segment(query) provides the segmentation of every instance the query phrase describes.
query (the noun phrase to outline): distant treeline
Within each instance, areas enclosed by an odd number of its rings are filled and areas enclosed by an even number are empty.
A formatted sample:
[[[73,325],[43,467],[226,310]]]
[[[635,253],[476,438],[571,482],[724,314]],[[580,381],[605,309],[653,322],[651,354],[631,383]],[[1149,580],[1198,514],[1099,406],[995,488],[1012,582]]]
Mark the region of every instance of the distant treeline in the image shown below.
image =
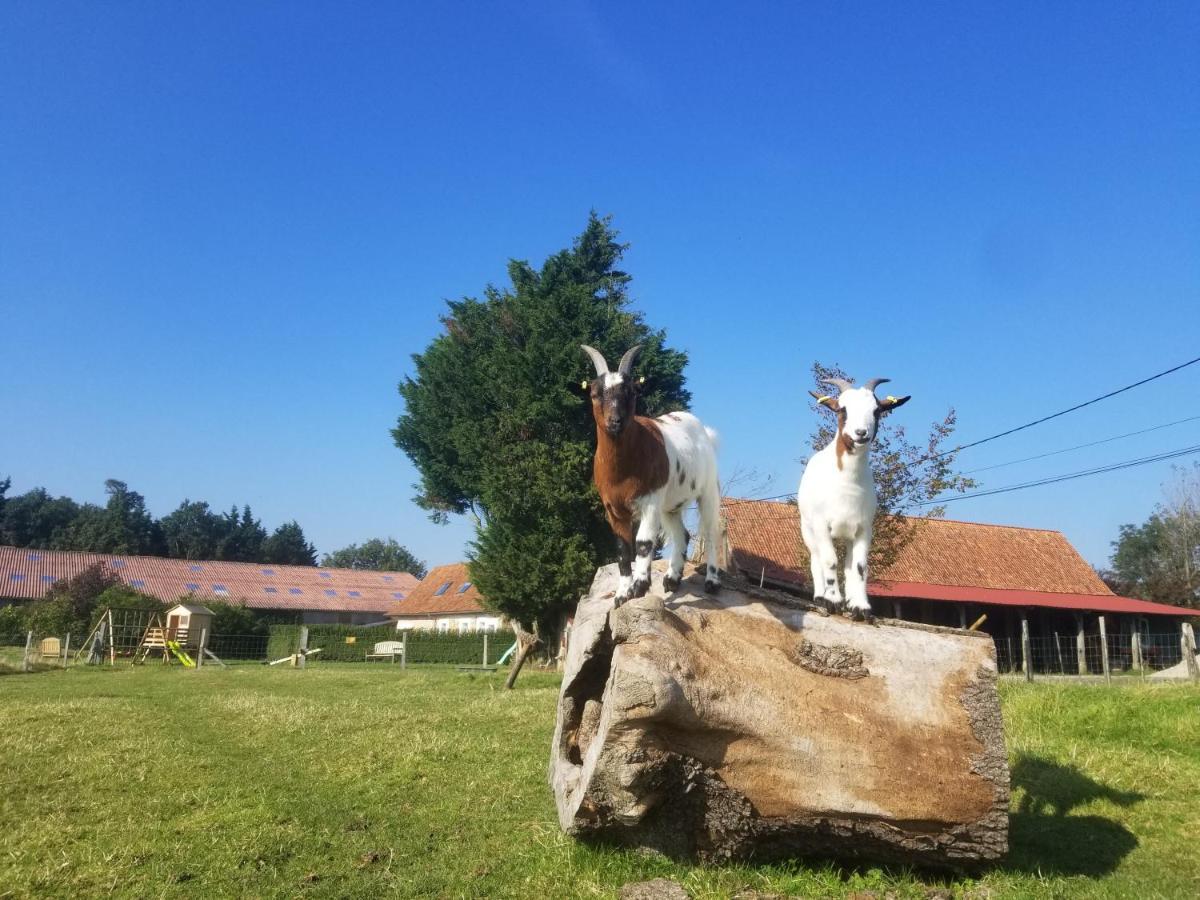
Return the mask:
[[[301,565],[317,565],[316,553],[297,521],[285,522],[269,534],[247,505],[218,514],[206,502],[184,500],[176,510],[158,520],[147,511],[144,497],[117,479],[105,481],[106,504],[79,503],[69,497],[53,497],[43,488],[35,488],[23,494],[7,497],[10,480],[0,480],[0,543],[13,546],[55,550],[70,550],[111,554],[164,556],[172,558]]]
[[[38,549],[69,550],[120,555],[146,555],[182,559],[302,565],[317,565],[315,550],[296,521],[284,523],[269,534],[247,505],[221,513],[213,511],[207,502],[184,500],[175,511],[157,520],[146,509],[144,497],[121,481],[110,479],[104,483],[108,498],[104,506],[77,502],[67,497],[54,498],[42,487],[17,496],[6,496],[12,480],[0,478],[0,544]],[[391,571],[407,571],[422,579],[426,572],[426,564],[392,538],[375,538],[325,554],[321,564],[325,566]]]

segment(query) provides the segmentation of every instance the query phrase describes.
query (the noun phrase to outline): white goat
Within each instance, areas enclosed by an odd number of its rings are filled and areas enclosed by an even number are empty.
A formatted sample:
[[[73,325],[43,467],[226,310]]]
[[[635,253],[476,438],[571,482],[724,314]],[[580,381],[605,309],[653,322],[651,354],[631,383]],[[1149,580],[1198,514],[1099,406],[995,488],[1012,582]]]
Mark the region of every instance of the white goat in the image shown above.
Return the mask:
[[[873,390],[890,379],[872,379],[859,389],[841,378],[825,380],[841,391],[836,398],[811,392],[816,401],[837,414],[837,429],[834,440],[810,459],[802,475],[797,496],[803,540],[810,554],[814,599],[824,599],[837,611],[848,605],[854,619],[871,618],[866,589],[868,559],[877,504],[876,493],[868,456],[870,447],[876,436],[880,418],[908,401],[910,397],[878,399]],[[838,586],[836,540],[851,544],[845,563],[845,601]]]
[[[673,592],[680,584],[689,536],[682,522],[683,509],[694,501],[699,505],[701,527],[707,550],[706,592],[719,590],[718,552],[720,539],[719,512],[720,499],[716,463],[716,434],[688,412],[672,412],[654,419],[636,415],[639,380],[632,378],[632,368],[643,347],[635,346],[624,354],[615,373],[610,371],[603,355],[590,346],[582,345],[595,366],[596,376],[589,386],[596,427],[597,447],[594,459],[594,479],[612,529],[618,540],[620,580],[616,603],[645,595],[649,587],[651,559],[660,534],[665,532],[671,543],[670,567],[662,582],[664,591]]]

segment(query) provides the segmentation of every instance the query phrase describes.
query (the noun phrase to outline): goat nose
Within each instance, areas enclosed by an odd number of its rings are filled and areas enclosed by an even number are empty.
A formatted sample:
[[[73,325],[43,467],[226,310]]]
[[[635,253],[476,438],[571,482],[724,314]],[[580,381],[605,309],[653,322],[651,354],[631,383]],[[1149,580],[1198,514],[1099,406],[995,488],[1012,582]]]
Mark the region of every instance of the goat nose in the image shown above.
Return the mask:
[[[868,433],[867,429],[857,429],[855,432],[856,436],[860,438],[866,438]]]

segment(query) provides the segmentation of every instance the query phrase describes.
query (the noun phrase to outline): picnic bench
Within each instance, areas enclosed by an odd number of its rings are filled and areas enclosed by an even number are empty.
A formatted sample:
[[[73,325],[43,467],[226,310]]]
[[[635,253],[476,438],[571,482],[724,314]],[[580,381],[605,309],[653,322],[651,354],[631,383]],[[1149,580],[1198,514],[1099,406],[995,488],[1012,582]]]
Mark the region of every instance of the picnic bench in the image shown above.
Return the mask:
[[[403,641],[390,640],[386,641],[375,642],[373,651],[365,653],[365,658],[368,662],[373,659],[389,659],[393,664],[398,660],[403,661],[405,650]]]

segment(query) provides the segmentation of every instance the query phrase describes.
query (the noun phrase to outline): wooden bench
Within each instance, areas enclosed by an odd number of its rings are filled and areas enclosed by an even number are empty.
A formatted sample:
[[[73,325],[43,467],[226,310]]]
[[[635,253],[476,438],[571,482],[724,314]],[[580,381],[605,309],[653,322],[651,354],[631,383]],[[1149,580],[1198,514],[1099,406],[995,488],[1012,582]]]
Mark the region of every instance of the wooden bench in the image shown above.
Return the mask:
[[[403,660],[404,654],[404,642],[400,641],[382,641],[374,644],[373,651],[365,654],[365,658],[368,662],[373,659],[389,659],[393,664],[399,659]]]

